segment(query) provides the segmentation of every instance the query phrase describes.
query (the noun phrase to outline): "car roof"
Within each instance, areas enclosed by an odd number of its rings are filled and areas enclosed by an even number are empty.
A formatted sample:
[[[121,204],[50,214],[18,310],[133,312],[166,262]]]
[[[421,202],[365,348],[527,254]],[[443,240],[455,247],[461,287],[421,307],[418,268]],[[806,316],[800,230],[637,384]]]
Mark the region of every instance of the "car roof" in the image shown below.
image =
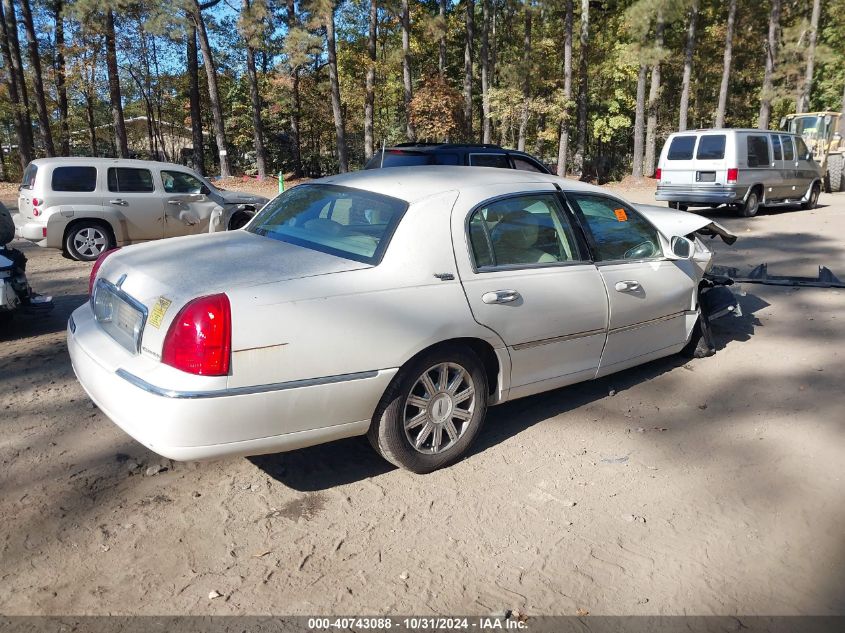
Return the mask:
[[[32,160],[31,163],[37,166],[75,166],[79,165],[92,166],[104,166],[143,167],[191,169],[183,165],[165,162],[148,160],[99,157],[51,157],[49,158],[40,158]]]
[[[471,188],[500,185],[557,184],[565,191],[578,191],[599,193],[614,196],[605,190],[590,184],[538,172],[502,169],[493,167],[411,166],[364,170],[331,176],[312,181],[307,184],[332,184],[370,191],[389,196],[411,203],[448,191],[463,190]],[[458,175],[456,169],[461,170]]]
[[[731,132],[754,133],[758,134],[773,133],[780,135],[789,135],[796,136],[796,134],[783,130],[764,130],[757,128],[700,128],[702,129],[687,130],[670,133],[670,136],[704,133],[726,133]]]

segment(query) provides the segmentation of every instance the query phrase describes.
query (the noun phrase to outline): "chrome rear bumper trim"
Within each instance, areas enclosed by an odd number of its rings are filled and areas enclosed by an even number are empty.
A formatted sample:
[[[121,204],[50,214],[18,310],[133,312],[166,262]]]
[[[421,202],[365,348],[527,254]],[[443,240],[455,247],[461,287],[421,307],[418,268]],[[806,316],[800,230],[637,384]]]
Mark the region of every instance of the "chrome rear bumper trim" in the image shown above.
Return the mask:
[[[293,381],[250,386],[237,387],[208,391],[180,391],[163,388],[153,385],[123,369],[117,369],[116,374],[140,389],[159,396],[176,399],[196,399],[215,398],[254,394],[315,386],[373,378],[379,375],[377,370]]]

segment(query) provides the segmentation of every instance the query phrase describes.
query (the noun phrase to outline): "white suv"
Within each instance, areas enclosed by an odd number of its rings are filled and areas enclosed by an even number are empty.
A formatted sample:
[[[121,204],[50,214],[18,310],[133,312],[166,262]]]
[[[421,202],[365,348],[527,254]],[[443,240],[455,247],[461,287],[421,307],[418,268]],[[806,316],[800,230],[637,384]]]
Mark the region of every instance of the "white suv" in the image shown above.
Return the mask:
[[[18,209],[23,221],[18,230],[19,235],[41,246],[63,249],[72,259],[94,261],[102,252],[119,246],[156,239],[240,228],[268,201],[264,197],[218,189],[194,171],[181,165],[151,161],[99,158],[47,158],[33,160],[25,169],[20,189]]]

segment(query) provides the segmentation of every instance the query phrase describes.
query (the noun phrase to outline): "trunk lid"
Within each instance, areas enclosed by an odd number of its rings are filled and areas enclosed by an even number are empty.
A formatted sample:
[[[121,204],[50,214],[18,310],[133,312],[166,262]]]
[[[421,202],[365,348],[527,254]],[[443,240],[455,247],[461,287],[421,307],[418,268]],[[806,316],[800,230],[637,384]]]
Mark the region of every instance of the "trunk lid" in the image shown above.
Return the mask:
[[[125,274],[119,288],[151,310],[162,297],[173,304],[171,311],[175,312],[187,301],[199,297],[228,291],[237,287],[253,286],[370,267],[371,265],[354,261],[239,230],[235,231],[167,239],[126,248],[108,257],[102,265],[99,277],[116,285]]]

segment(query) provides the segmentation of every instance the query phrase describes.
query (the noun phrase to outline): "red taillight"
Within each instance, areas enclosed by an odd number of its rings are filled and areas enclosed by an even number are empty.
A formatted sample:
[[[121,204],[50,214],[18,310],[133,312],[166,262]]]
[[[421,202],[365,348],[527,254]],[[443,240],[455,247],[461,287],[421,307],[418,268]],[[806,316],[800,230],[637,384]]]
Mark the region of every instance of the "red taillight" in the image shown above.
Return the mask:
[[[735,184],[738,179],[738,168],[729,168],[727,171],[727,182],[731,184]]]
[[[33,198],[32,201],[33,206],[40,206],[42,202],[41,200],[37,198]]]
[[[33,216],[36,217],[40,216],[40,211],[39,209],[34,207],[33,210]]]
[[[657,168],[655,172],[655,179],[659,181],[660,179],[661,181],[662,172],[661,168]]]
[[[162,353],[162,362],[175,368],[192,374],[208,376],[220,376],[229,374],[231,342],[231,312],[228,297],[224,294],[217,294],[196,299],[190,302],[179,312],[170,326],[164,341]]]
[[[99,255],[92,268],[89,278],[89,296],[92,294],[95,281],[100,268],[107,257],[120,249],[116,248],[105,251]],[[46,227],[44,230],[44,237],[46,237]]]

